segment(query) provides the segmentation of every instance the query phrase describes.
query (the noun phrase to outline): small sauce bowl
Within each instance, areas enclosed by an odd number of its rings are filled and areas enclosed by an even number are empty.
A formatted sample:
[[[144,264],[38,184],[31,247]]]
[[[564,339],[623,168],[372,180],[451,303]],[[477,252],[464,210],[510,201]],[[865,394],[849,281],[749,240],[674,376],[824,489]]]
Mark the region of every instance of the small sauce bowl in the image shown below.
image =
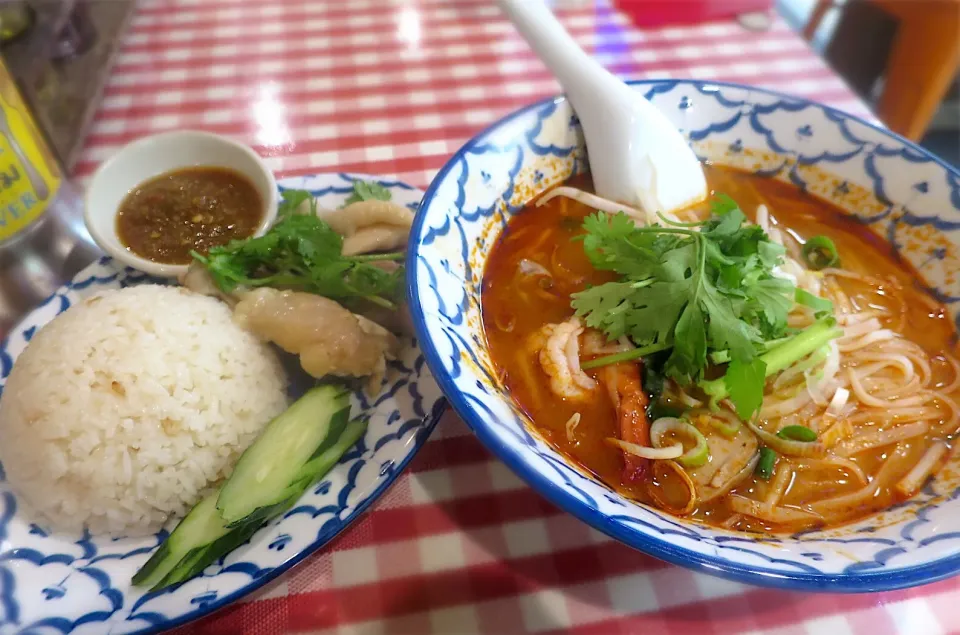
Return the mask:
[[[246,177],[257,190],[263,205],[262,220],[253,235],[258,236],[266,232],[273,223],[277,215],[278,193],[276,181],[273,174],[258,155],[250,148],[226,137],[199,131],[175,131],[140,139],[124,147],[99,167],[86,190],[84,217],[87,228],[97,245],[116,260],[151,275],[174,278],[186,271],[189,265],[160,263],[139,256],[120,241],[117,229],[117,215],[123,201],[132,190],[152,178],[174,171],[195,167],[214,167],[230,169]]]

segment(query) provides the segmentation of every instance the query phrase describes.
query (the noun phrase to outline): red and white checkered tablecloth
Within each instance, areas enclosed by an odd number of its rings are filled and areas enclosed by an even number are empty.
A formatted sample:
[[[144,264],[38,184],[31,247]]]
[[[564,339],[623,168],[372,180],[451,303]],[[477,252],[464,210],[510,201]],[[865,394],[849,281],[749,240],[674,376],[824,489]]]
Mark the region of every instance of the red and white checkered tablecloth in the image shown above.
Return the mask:
[[[453,413],[448,413],[410,468],[373,508],[328,548],[258,593],[219,613],[181,629],[181,634],[379,633],[488,633],[502,635],[525,632],[629,633],[918,633],[960,632],[958,579],[908,591],[854,596],[800,594],[752,588],[693,573],[649,558],[596,532],[544,501],[482,448]],[[82,180],[119,146],[141,135],[175,128],[199,128],[232,135],[255,147],[281,176],[347,170],[392,175],[424,188],[443,163],[468,137],[509,111],[559,89],[490,0],[178,0],[141,4],[118,60],[75,175]],[[581,44],[622,76],[634,78],[688,77],[743,82],[805,96],[863,116],[869,111],[785,23],[775,18],[765,31],[748,31],[734,20],[642,31],[604,2],[582,1],[564,5],[560,17]]]

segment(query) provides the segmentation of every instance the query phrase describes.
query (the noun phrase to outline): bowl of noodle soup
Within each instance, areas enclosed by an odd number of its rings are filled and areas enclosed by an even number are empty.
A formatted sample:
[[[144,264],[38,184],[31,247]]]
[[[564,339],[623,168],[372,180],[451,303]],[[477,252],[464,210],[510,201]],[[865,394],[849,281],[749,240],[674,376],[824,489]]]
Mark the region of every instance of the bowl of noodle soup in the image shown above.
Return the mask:
[[[954,451],[960,422],[956,300],[960,297],[960,173],[910,142],[853,116],[804,100],[745,86],[695,81],[648,81],[633,84],[683,131],[704,163],[712,199],[674,215],[652,215],[593,195],[580,125],[563,97],[534,104],[498,122],[466,144],[443,168],[426,194],[412,232],[408,280],[413,318],[429,366],[457,411],[485,444],[546,498],[604,533],[660,559],[739,581],[795,589],[852,592],[888,590],[931,582],[960,572],[960,473]]]

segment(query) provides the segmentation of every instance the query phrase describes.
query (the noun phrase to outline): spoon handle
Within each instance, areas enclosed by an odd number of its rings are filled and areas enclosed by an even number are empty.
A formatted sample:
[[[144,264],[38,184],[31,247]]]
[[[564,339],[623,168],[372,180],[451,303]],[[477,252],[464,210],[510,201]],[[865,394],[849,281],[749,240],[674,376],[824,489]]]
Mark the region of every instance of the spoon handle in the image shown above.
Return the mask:
[[[585,52],[564,28],[542,0],[498,0],[498,4],[534,51],[559,81],[576,108],[579,102],[592,101],[598,92],[617,94],[628,89],[623,83]]]

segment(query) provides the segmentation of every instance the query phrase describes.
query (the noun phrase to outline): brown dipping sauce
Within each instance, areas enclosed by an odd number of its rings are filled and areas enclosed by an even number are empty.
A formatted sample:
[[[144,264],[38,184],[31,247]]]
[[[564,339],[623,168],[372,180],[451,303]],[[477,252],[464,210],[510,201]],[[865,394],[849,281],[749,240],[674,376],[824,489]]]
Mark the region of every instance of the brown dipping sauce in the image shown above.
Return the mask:
[[[136,186],[121,203],[117,217],[117,233],[122,244],[132,253],[155,262],[167,264],[185,264],[191,262],[191,250],[206,254],[211,248],[224,245],[232,240],[248,238],[254,234],[263,219],[263,202],[253,183],[245,176],[231,169],[215,167],[195,167],[166,173]]]

